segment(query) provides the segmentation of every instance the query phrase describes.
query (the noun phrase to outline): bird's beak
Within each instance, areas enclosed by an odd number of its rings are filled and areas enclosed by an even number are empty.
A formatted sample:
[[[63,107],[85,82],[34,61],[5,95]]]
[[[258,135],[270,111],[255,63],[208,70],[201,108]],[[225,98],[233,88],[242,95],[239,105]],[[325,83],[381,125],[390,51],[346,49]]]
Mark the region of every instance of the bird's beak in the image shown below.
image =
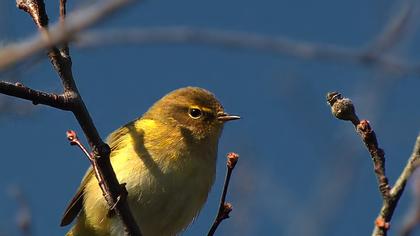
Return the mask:
[[[220,121],[224,122],[234,120],[240,119],[240,117],[235,115],[230,115],[224,112],[221,112],[217,114],[217,119]]]

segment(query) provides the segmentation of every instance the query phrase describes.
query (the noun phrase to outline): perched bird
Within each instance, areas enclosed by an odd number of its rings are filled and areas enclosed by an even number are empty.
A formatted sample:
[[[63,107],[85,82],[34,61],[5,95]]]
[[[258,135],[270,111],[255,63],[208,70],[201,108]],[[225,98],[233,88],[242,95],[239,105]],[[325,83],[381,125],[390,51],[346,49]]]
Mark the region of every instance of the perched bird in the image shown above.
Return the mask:
[[[144,236],[153,236],[176,235],[183,231],[192,221],[204,204],[215,178],[215,171],[218,142],[224,123],[231,120],[239,119],[240,117],[226,114],[223,107],[213,94],[204,89],[195,87],[186,87],[171,92],[158,101],[141,117],[121,127],[109,135],[107,141],[111,149],[110,160],[117,177],[120,183],[126,183],[128,194],[127,200],[132,213]],[[77,217],[76,222],[66,236],[76,236],[123,235],[123,229],[119,218],[114,214],[108,214],[109,209],[91,167],[89,168],[76,194],[65,211],[61,225],[68,225]]]

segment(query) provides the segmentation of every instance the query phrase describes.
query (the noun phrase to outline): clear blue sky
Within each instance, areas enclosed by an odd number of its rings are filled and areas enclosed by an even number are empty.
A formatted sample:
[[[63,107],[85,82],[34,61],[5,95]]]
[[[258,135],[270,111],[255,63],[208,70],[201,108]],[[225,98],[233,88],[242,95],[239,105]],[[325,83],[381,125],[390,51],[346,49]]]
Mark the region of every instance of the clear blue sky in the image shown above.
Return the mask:
[[[247,50],[235,50],[199,45],[150,44],[141,46],[121,45],[95,49],[71,49],[75,79],[100,133],[103,137],[123,124],[141,115],[152,103],[171,90],[190,85],[206,88],[215,93],[229,112],[241,115],[244,119],[226,125],[220,144],[217,180],[208,202],[197,219],[187,230],[185,235],[205,235],[215,215],[224,174],[224,155],[232,150],[242,155],[235,171],[228,196],[234,207],[231,218],[221,224],[217,235],[340,235],[344,236],[369,235],[381,203],[369,156],[351,124],[333,119],[325,100],[325,93],[336,89],[354,100],[360,118],[370,120],[386,153],[388,171],[391,182],[395,180],[410,154],[420,127],[420,101],[417,96],[420,83],[419,75],[397,76],[368,67],[337,62],[310,61],[285,55]],[[399,1],[372,0],[337,1],[283,0],[252,1],[246,0],[181,1],[149,1],[132,6],[99,25],[98,28],[117,27],[185,26],[238,30],[274,36],[278,35],[297,40],[359,48],[364,46],[381,31],[383,26],[399,9]],[[7,194],[10,186],[19,185],[24,192],[31,206],[35,235],[63,235],[67,229],[58,227],[63,210],[73,195],[88,165],[81,152],[68,144],[65,135],[67,129],[81,130],[71,114],[43,106],[36,106],[23,115],[19,112],[3,112],[0,117],[1,142],[0,189],[0,235],[20,235],[15,227],[16,201]],[[0,41],[4,44],[25,38],[36,32],[31,19],[24,13],[16,9],[13,1],[3,1],[0,5]],[[14,78],[31,87],[49,91],[61,91],[59,82],[46,57],[34,65],[22,67],[16,73],[2,74],[2,79]],[[406,36],[391,53],[397,57],[412,62],[419,61],[419,6],[417,5]],[[411,199],[408,190],[395,214],[391,236],[396,233]],[[51,23],[57,19],[58,1],[46,1]],[[80,1],[69,1],[69,11],[88,3]],[[18,102],[16,106],[29,108],[28,102]],[[0,95],[0,103],[6,99]]]

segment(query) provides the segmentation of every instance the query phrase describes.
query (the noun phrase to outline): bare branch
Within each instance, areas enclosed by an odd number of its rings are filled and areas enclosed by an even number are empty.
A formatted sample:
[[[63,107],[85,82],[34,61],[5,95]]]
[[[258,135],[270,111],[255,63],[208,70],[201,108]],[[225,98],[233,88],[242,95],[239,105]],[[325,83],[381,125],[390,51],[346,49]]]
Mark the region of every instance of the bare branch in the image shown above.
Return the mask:
[[[38,104],[42,104],[64,110],[70,110],[69,104],[67,100],[64,95],[59,95],[51,93],[47,93],[29,88],[20,83],[12,83],[4,81],[0,81],[0,93],[32,101],[34,105]]]
[[[371,127],[369,121],[363,119],[356,127],[357,131],[361,137],[371,156],[374,166],[374,170],[377,177],[380,193],[381,191],[382,196],[385,200],[389,197],[390,193],[390,187],[386,176],[385,169],[385,154],[383,150],[379,148],[378,143],[375,132]]]
[[[354,107],[350,99],[343,98],[340,93],[334,92],[327,94],[327,99],[332,109],[333,115],[340,119],[351,121],[355,126],[357,131],[368,149],[374,164],[374,168],[378,181],[379,188],[383,198],[383,205],[375,222],[375,227],[371,236],[386,236],[389,229],[391,220],[395,209],[404,190],[408,179],[420,162],[420,133],[417,139],[412,154],[408,160],[408,162],[395,183],[394,187],[390,188],[385,172],[385,160],[383,150],[378,147],[376,136],[368,121],[366,120],[359,121],[355,113]]]
[[[237,162],[239,158],[238,154],[232,152],[227,154],[227,170],[226,174],[222,193],[220,201],[220,203],[217,215],[213,223],[213,224],[208,233],[208,236],[212,236],[215,232],[220,224],[223,220],[229,218],[229,214],[232,210],[232,206],[230,203],[226,203],[226,201],[225,201],[228,188],[232,172],[235,167]]]
[[[361,137],[371,156],[374,165],[374,169],[377,179],[380,191],[385,201],[389,197],[390,193],[390,189],[387,178],[385,172],[385,154],[383,150],[379,148],[377,139],[374,131],[367,120],[360,121],[355,112],[355,109],[353,105],[351,100],[347,98],[343,98],[340,93],[336,92],[332,92],[327,94],[327,100],[331,108],[332,114],[339,119],[351,121],[355,127],[358,133]]]
[[[109,158],[110,150],[109,146],[102,141],[95,126],[79,93],[72,73],[72,64],[68,52],[61,55],[56,45],[50,44],[48,55],[53,66],[60,78],[63,86],[63,95],[59,95],[49,94],[27,88],[20,84],[13,84],[5,82],[0,82],[0,87],[5,94],[16,96],[34,101],[35,103],[40,102],[58,108],[72,111],[78,121],[86,136],[93,151],[89,158],[91,162],[100,186],[111,211],[114,211],[120,218],[124,227],[124,230],[127,235],[142,235],[131,213],[126,200],[127,193],[124,183],[120,185],[112,168]],[[29,13],[45,38],[50,42],[52,37],[48,30],[47,14],[45,10],[45,6],[42,0],[18,0],[18,7]],[[90,15],[78,15],[85,20],[75,19],[80,21],[78,26],[72,28],[77,31],[77,27],[84,28],[105,16],[119,6],[129,1],[120,1],[108,1],[90,11]],[[61,28],[68,29],[64,21]],[[60,15],[63,19],[65,10],[63,10]],[[64,8],[64,2],[62,2],[62,8]],[[78,138],[74,135],[74,139]],[[66,43],[65,41],[60,43]]]

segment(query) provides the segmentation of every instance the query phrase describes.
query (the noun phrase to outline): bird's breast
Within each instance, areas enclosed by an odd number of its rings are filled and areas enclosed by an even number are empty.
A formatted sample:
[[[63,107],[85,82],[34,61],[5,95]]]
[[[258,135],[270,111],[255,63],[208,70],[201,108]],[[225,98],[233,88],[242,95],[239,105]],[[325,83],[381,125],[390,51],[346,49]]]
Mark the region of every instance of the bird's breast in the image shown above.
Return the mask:
[[[184,229],[200,211],[206,200],[214,180],[216,159],[217,145],[189,146],[184,137],[174,133],[168,135],[163,146],[153,135],[149,136],[144,132],[141,142],[133,141],[117,152],[112,158],[113,166],[120,182],[125,183],[129,193],[129,204],[136,219],[145,235],[173,235]],[[115,227],[115,233],[119,230]]]

